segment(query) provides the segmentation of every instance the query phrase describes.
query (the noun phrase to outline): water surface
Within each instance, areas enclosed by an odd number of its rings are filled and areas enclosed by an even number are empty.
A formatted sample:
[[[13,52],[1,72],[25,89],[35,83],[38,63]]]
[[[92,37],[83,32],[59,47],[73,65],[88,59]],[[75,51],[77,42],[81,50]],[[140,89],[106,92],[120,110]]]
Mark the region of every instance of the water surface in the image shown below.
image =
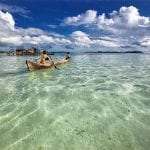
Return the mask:
[[[25,63],[25,59],[35,59],[35,57],[11,56],[0,55],[0,69],[1,67],[0,76],[0,149],[23,150],[33,149],[40,150],[111,150],[148,150],[150,146],[150,55],[146,54],[95,54],[93,55],[86,54],[82,55],[73,55],[72,60],[69,64],[59,67],[59,70],[55,69],[49,69],[32,72],[28,72]],[[58,55],[53,57],[53,59],[62,57]]]

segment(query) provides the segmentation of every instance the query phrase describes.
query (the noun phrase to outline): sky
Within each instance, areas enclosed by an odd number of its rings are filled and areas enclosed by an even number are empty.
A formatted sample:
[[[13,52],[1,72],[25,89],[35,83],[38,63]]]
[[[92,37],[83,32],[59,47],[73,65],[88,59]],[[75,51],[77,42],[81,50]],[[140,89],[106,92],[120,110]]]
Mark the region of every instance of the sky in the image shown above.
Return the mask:
[[[45,49],[51,51],[121,51],[138,50],[148,52],[150,52],[150,0],[0,0],[0,50],[7,50],[19,48],[26,48],[35,47],[41,49]]]

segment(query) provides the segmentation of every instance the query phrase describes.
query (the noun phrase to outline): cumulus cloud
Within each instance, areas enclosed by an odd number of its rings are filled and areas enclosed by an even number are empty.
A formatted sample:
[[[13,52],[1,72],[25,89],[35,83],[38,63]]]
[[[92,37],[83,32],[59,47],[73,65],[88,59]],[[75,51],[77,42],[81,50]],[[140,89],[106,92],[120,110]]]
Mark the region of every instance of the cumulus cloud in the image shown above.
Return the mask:
[[[64,19],[64,24],[69,25],[79,25],[86,24],[90,24],[94,22],[95,22],[97,16],[97,12],[93,10],[88,10],[83,14],[79,14],[78,16],[72,17],[68,17]]]
[[[110,18],[108,18],[104,15],[106,14],[99,15],[97,18],[96,23],[97,28],[105,31],[109,31],[111,33],[119,34],[123,34],[128,32],[128,35],[130,32],[130,36],[132,33],[134,36],[133,30],[139,30],[139,32],[136,31],[137,35],[138,34],[143,32],[140,30],[144,30],[149,27],[150,27],[150,18],[148,17],[140,16],[139,12],[137,8],[133,6],[129,6],[131,7],[121,7],[119,11],[114,11],[111,13],[110,14]]]
[[[74,37],[88,37],[88,34],[85,33],[81,31],[76,31],[72,33],[71,36]]]
[[[147,17],[140,15],[139,11],[136,7],[132,6],[128,6],[130,7],[121,7],[118,11],[114,10],[114,11],[107,15],[104,13],[98,16],[98,12],[93,10],[88,10],[84,13],[80,14],[76,16],[70,17],[65,18],[63,22],[66,25],[78,26],[83,25],[81,26],[86,26],[86,29],[90,35],[90,37],[92,36],[96,36],[93,34],[96,34],[98,38],[94,40],[85,35],[84,38],[79,37],[77,38],[76,36],[76,41],[77,43],[81,43],[81,45],[85,45],[86,42],[88,46],[94,43],[95,45],[99,45],[109,47],[123,47],[128,48],[133,46],[137,47],[138,46],[150,46],[149,44],[149,40],[150,32],[149,34],[150,26],[150,17]],[[117,39],[117,41],[107,40],[101,39],[101,37],[103,37],[106,36],[110,38],[111,39]],[[108,16],[109,15],[109,17],[105,17]],[[80,42],[83,41],[83,43]]]
[[[47,44],[62,45],[66,45],[71,43],[70,40],[66,39],[62,36],[59,36],[59,34],[52,33],[48,32],[46,32],[38,28],[29,28],[23,29],[25,28],[19,28],[15,26],[15,22],[13,17],[10,13],[6,12],[7,13],[0,11],[0,46],[5,46],[3,45],[9,46],[7,45],[14,46],[31,45],[38,45]]]
[[[150,36],[147,36],[143,37],[140,41],[140,45],[146,47],[150,47]]]
[[[0,30],[4,29],[5,30],[14,30],[15,21],[14,20],[11,14],[7,12],[5,13],[3,13],[0,9]]]
[[[79,47],[94,47],[98,46],[111,47],[118,47],[120,46],[120,42],[119,44],[118,40],[113,40],[108,37],[104,37],[96,38],[91,37],[87,34],[81,31],[76,31],[71,34],[72,40],[74,44],[75,45]]]
[[[149,34],[150,26],[150,17],[141,16],[138,9],[133,6],[129,7],[121,7],[117,12],[116,10],[110,13],[108,18],[105,13],[98,15],[97,11],[91,10],[87,10],[86,12],[73,17],[68,17],[63,20],[64,25],[69,25],[75,26],[74,29],[77,28],[74,32],[70,33],[68,37],[51,32],[47,32],[42,30],[38,28],[24,28],[16,27],[14,19],[11,13],[7,12],[0,11],[0,46],[6,46],[11,45],[9,46],[35,45],[39,46],[42,45],[46,45],[59,46],[64,47],[68,49],[85,48],[96,48],[105,47],[110,49],[115,48],[119,50],[122,48],[126,49],[133,48],[145,48],[150,47],[150,32]],[[86,33],[79,30],[78,26],[82,25],[82,30],[86,25]]]
[[[110,18],[107,18],[104,12],[102,15],[97,15],[97,11],[92,10],[88,10],[84,13],[73,17],[68,17],[64,19],[64,24],[67,25],[85,25],[90,24],[95,25],[99,28],[101,28],[103,29],[108,26],[111,27],[131,27],[145,27],[150,26],[150,18],[148,17],[140,16],[139,11],[136,7],[132,6],[128,7],[121,7],[118,12],[116,11],[114,11],[108,15],[110,15]]]
[[[74,45],[84,47],[90,47],[91,43],[92,45],[90,38],[87,36],[89,35],[81,31],[76,31],[71,34],[72,40],[74,44]]]

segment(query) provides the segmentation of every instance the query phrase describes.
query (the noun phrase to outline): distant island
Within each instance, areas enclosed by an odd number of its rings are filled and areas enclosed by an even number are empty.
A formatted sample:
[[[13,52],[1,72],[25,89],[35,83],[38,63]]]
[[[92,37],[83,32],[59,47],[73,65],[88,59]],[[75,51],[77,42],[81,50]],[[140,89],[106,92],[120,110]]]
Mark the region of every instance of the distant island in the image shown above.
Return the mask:
[[[20,55],[18,56],[27,55],[40,55],[41,53],[42,52],[38,49],[33,47],[28,49],[20,48],[19,48],[15,50],[9,50],[3,51],[5,50],[0,50],[0,53],[5,53],[9,56],[14,56],[18,55],[16,56]],[[47,54],[50,55],[54,55],[56,53],[67,53],[64,51],[50,51],[52,52],[48,51],[47,50]]]
[[[22,48],[14,50],[6,51],[2,50],[4,51],[0,51],[0,53],[8,53],[6,54],[10,56],[21,55],[40,55],[41,53],[41,51],[36,48],[32,47],[34,48],[26,49],[22,49]],[[143,53],[145,52],[134,50],[136,51],[93,51],[79,52],[76,53],[85,53],[89,54],[100,53],[119,53],[117,54],[122,53]],[[65,53],[68,51],[50,51],[52,52],[47,51],[48,56],[49,55],[53,55],[59,53]],[[76,52],[72,52],[70,53],[74,53]]]
[[[84,53],[145,53],[141,51],[97,51],[91,52],[93,51],[88,51]]]
[[[7,53],[7,51],[0,51],[0,53]]]

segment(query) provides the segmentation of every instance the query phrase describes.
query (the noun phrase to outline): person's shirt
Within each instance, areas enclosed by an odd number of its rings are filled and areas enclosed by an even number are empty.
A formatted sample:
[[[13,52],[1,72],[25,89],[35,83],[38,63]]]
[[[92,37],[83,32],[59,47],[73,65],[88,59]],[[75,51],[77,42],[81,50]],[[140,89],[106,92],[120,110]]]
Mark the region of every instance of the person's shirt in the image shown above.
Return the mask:
[[[42,54],[41,57],[40,63],[45,64],[48,57],[47,54]]]

